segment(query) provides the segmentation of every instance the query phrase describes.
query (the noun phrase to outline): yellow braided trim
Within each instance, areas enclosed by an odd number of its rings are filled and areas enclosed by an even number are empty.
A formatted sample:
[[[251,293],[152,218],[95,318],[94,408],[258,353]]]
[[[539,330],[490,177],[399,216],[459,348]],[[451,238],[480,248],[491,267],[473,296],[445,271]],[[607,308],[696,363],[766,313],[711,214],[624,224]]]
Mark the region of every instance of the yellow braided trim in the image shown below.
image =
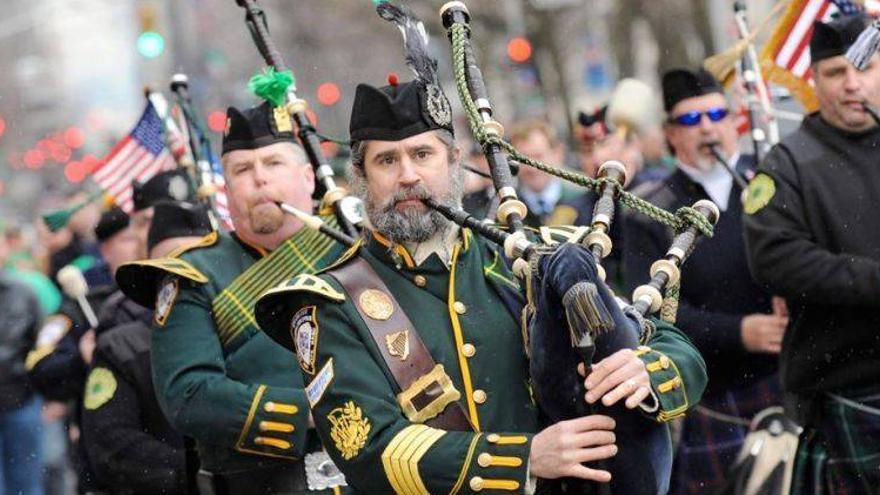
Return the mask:
[[[430,495],[418,471],[418,464],[425,453],[447,432],[422,425],[410,425],[395,435],[386,447],[381,456],[383,466],[387,479],[397,494],[402,495]]]

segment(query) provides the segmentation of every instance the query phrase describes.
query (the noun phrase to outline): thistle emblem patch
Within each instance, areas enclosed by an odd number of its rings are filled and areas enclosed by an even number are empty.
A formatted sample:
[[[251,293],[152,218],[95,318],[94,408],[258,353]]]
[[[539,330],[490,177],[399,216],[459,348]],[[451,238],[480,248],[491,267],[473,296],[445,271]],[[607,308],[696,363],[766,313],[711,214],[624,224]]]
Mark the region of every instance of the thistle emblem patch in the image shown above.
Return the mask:
[[[362,409],[352,401],[348,401],[341,407],[333,409],[327,416],[331,424],[330,434],[335,446],[345,460],[349,460],[357,456],[365,444],[371,429],[371,424],[368,418],[364,416]]]

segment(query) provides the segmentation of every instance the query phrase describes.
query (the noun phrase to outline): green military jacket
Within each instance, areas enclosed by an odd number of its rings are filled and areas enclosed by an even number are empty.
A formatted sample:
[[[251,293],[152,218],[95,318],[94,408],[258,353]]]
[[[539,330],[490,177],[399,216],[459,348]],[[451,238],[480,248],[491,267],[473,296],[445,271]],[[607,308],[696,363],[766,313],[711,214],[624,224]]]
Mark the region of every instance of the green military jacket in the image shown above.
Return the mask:
[[[398,386],[356,305],[376,305],[376,301],[354,300],[334,278],[332,269],[318,276],[302,275],[264,295],[256,306],[261,326],[274,339],[297,353],[317,430],[330,456],[346,475],[349,485],[363,493],[472,493],[480,491],[523,492],[528,479],[528,458],[532,436],[543,427],[530,390],[526,336],[517,311],[504,309],[524,305],[520,285],[495,247],[464,230],[452,253],[449,268],[434,254],[417,267],[404,247],[392,245],[375,233],[348,251],[333,267],[341,266],[357,254],[370,264],[409,318],[436,363],[443,366],[474,428],[469,431],[445,431],[412,420],[411,411],[400,405]],[[685,336],[670,326],[658,322],[656,333],[638,353],[647,364],[659,406],[652,415],[661,422],[681,415],[698,400],[706,381],[704,362]]]
[[[153,378],[159,402],[172,425],[180,432],[196,439],[203,468],[214,473],[229,473],[296,461],[317,446],[317,439],[309,435],[309,412],[295,358],[286,350],[273,342],[257,327],[252,308],[257,297],[270,287],[299,273],[314,273],[339,256],[342,247],[319,233],[304,229],[270,253],[248,244],[233,234],[212,233],[196,244],[168,258],[138,262],[145,272],[159,270],[164,276],[157,294],[151,347]]]

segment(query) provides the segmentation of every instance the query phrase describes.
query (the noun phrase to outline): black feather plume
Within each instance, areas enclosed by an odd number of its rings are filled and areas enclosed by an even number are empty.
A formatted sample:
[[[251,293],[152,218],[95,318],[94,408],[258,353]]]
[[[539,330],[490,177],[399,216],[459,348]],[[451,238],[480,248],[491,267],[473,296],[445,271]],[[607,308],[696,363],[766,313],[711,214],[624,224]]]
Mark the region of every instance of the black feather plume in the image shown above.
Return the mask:
[[[437,78],[437,60],[430,56],[427,45],[428,41],[428,36],[423,23],[412,12],[405,8],[393,5],[389,2],[384,2],[377,5],[377,13],[384,19],[397,25],[401,31],[404,41],[405,61],[415,74],[416,78],[428,84],[439,84]]]

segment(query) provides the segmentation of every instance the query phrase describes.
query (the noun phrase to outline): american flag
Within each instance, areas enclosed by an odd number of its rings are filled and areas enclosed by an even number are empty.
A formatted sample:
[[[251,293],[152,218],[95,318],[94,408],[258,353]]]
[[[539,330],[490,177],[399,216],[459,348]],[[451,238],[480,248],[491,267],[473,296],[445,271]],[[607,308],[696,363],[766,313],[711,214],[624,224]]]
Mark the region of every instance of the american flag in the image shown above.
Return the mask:
[[[133,204],[131,183],[134,179],[143,182],[159,172],[176,168],[176,163],[164,140],[163,123],[152,103],[148,102],[146,107],[136,126],[123,140],[116,144],[104,159],[102,165],[93,172],[93,179],[105,192],[113,197],[116,204],[126,211],[131,211]]]
[[[828,22],[838,15],[851,15],[865,11],[871,14],[877,13],[878,2],[871,0],[857,2],[850,0],[792,0],[762,51],[762,66],[767,80],[787,87],[810,112],[817,109],[818,105],[813,88],[809,42],[812,35],[814,21]]]

